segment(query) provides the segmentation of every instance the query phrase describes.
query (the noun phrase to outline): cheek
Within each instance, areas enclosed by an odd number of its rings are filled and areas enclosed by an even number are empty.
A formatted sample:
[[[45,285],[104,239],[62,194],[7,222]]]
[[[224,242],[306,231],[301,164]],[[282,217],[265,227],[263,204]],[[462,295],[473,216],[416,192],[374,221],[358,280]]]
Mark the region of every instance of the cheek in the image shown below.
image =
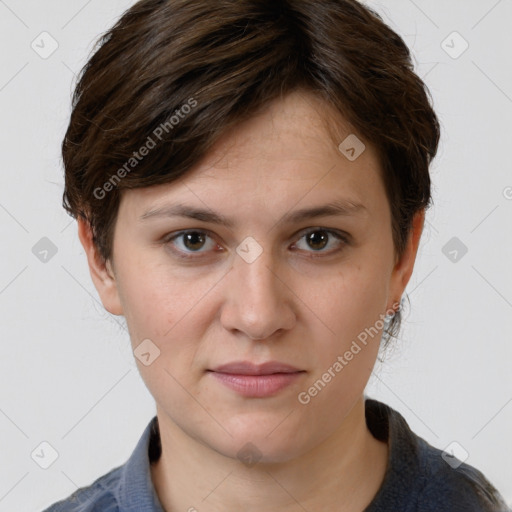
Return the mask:
[[[314,305],[313,310],[322,321],[312,335],[316,342],[315,355],[317,362],[314,371],[302,389],[302,400],[298,399],[299,403],[308,410],[307,421],[313,422],[309,427],[314,428],[323,422],[327,425],[335,426],[351,408],[364,391],[377,357],[384,323],[382,319],[385,311],[386,295],[386,284],[380,268],[374,267],[370,270],[362,263],[337,271],[322,294],[310,294],[307,302]],[[306,286],[302,293],[307,294]]]
[[[367,265],[362,262],[349,266],[337,271],[327,282],[323,293],[309,294],[308,303],[312,304],[311,309],[323,322],[328,329],[324,331],[338,340],[335,349],[340,350],[346,347],[363,332],[373,326],[377,328],[382,327],[380,322],[376,323],[386,308],[387,292],[388,285],[384,277],[384,271],[379,267]],[[308,292],[306,287],[303,291],[306,297]]]
[[[332,425],[336,424],[351,407],[364,390],[372,371],[378,354],[384,322],[381,317],[385,311],[386,295],[386,282],[379,267],[365,265],[362,258],[358,264],[348,265],[335,273],[324,288],[324,293],[309,294],[307,303],[313,305],[311,309],[322,322],[315,322],[318,326],[312,335],[315,340],[315,369],[302,390],[304,401],[298,401],[314,413],[307,416],[314,423],[317,417]],[[304,287],[302,291],[307,296],[308,287]]]
[[[172,269],[161,264],[150,263],[136,267],[127,261],[120,282],[120,291],[123,308],[130,331],[135,338],[134,343],[137,339],[151,338],[163,343],[176,337],[175,333],[181,331],[190,325],[190,315],[194,316],[195,325],[200,324],[201,309],[200,304],[214,284],[212,277],[198,277],[183,271]]]
[[[124,290],[127,307],[126,316],[132,347],[139,372],[145,384],[157,403],[165,404],[165,408],[178,416],[187,414],[186,408],[190,399],[185,389],[196,392],[192,384],[196,376],[192,369],[194,365],[194,360],[198,347],[197,341],[200,337],[200,324],[205,321],[201,317],[202,312],[200,299],[205,292],[200,285],[195,291],[182,285],[178,279],[170,283],[157,272],[146,272],[143,279],[133,278]],[[148,352],[151,354],[150,365],[139,354]]]
[[[162,265],[147,265],[136,270],[127,263],[121,280],[122,288],[121,292],[124,311],[137,366],[146,385],[157,401],[172,402],[172,406],[181,409],[180,401],[187,396],[181,397],[180,384],[191,389],[199,376],[197,354],[201,352],[201,343],[205,336],[205,331],[213,320],[215,308],[211,291],[220,277],[216,275],[198,277],[186,272],[179,273]],[[147,353],[146,345],[150,346],[150,351],[158,355],[150,365],[144,365],[144,358],[138,358],[137,354],[143,350]]]

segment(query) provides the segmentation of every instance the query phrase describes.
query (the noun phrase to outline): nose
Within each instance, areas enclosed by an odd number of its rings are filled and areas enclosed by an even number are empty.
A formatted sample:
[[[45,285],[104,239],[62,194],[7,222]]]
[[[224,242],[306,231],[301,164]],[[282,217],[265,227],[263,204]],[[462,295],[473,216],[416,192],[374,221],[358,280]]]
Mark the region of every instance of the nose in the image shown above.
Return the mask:
[[[232,270],[227,274],[223,284],[224,299],[220,319],[224,328],[232,332],[237,331],[243,333],[252,340],[264,340],[281,331],[289,330],[295,325],[296,319],[294,308],[294,296],[291,285],[273,260],[270,254],[265,251],[254,261],[249,263],[236,254]]]

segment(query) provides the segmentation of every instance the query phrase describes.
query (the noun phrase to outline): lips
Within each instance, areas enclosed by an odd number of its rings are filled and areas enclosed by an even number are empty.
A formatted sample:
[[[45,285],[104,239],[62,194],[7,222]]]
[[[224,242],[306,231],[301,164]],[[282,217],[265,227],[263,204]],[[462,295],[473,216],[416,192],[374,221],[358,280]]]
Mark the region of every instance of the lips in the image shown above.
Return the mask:
[[[212,370],[208,370],[216,380],[240,395],[249,398],[261,398],[273,396],[288,386],[294,383],[306,372],[288,364],[272,361],[257,365],[249,362],[239,361],[218,366]]]
[[[272,361],[267,362],[257,365],[250,362],[238,361],[218,366],[211,371],[220,373],[242,375],[251,375],[255,376],[262,375],[269,375],[279,373],[293,373],[302,371],[293,366],[283,363]]]

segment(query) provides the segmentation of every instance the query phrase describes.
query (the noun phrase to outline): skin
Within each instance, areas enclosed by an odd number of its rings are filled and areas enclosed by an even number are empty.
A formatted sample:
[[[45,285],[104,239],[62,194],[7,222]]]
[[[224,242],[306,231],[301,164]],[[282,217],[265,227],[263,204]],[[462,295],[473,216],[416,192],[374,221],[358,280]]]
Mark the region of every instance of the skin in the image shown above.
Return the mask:
[[[367,149],[352,163],[340,152],[326,129],[326,111],[315,97],[295,91],[227,134],[217,144],[204,160],[179,182],[123,192],[115,228],[112,259],[104,264],[92,242],[89,224],[79,221],[79,236],[87,255],[91,275],[105,308],[112,314],[125,316],[134,350],[145,339],[151,339],[161,354],[149,367],[136,360],[141,376],[156,401],[163,455],[152,469],[152,481],[166,511],[318,511],[322,510],[361,511],[369,504],[383,482],[388,456],[388,444],[376,440],[366,428],[363,393],[378,354],[381,331],[305,406],[297,400],[351,345],[360,333],[376,323],[402,295],[412,273],[424,221],[424,211],[416,215],[406,251],[398,260],[392,241],[390,210],[375,149],[359,134]],[[305,371],[294,383],[270,398],[245,398],[218,382],[206,369],[235,360],[285,362]],[[177,202],[211,210],[234,220],[231,228],[209,222],[177,217],[139,219],[146,211]],[[300,209],[323,205],[340,198],[350,199],[367,207],[352,216],[325,216],[290,224],[282,222],[285,214]],[[253,237],[264,251],[254,262],[248,264],[235,250],[247,236]],[[317,240],[311,244],[304,234],[336,230],[350,234],[347,244],[328,234],[325,247]],[[257,448],[260,459],[256,465],[245,465],[236,453],[249,442]],[[172,241],[169,236],[188,229],[206,231],[207,238],[187,244],[183,236]],[[354,131],[341,119],[338,144]],[[193,256],[189,261],[178,257],[173,250]]]

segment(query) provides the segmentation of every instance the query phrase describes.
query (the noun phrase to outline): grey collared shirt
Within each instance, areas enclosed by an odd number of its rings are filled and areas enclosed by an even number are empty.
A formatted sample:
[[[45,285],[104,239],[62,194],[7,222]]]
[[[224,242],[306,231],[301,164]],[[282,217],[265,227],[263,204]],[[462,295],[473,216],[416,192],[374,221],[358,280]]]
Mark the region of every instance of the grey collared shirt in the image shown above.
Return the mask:
[[[500,495],[483,474],[473,467],[452,459],[440,450],[432,446],[412,431],[405,420],[398,412],[381,402],[367,398],[365,402],[366,420],[369,429],[377,439],[389,441],[388,465],[384,480],[374,499],[363,512],[511,512]],[[89,486],[78,490],[68,498],[49,507],[43,512],[164,512],[151,480],[150,464],[159,458],[161,451],[157,417],[155,416],[147,426],[128,461],[99,478]]]

